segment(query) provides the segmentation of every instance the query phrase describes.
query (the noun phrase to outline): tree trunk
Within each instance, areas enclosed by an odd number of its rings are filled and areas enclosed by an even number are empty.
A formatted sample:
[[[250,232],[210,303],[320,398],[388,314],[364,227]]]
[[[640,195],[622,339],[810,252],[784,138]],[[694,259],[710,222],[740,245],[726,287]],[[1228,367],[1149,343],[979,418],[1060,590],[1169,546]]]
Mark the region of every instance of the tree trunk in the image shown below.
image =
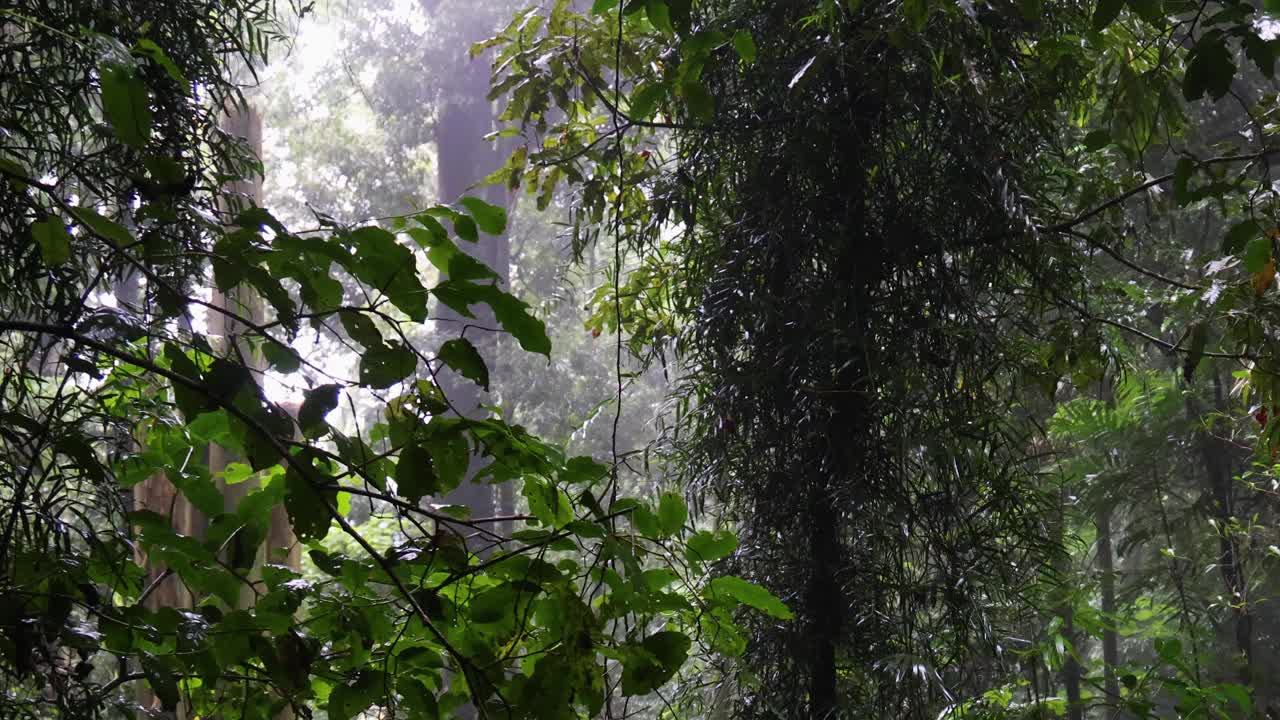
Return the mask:
[[[487,99],[487,76],[483,63],[474,63],[460,69],[464,77],[454,95],[457,99],[440,110],[436,131],[438,162],[438,202],[453,203],[466,194],[472,194],[500,207],[507,204],[506,193],[500,188],[468,189],[475,183],[499,167],[502,160],[494,144],[483,137],[493,128],[493,111]],[[434,316],[442,335],[455,336],[465,333],[491,366],[494,360],[497,341],[495,334],[466,325],[493,327],[492,313],[477,306],[476,319],[465,318],[441,303]],[[497,511],[494,487],[470,481],[479,466],[479,458],[473,456],[468,478],[442,500],[446,503],[464,505],[470,508],[473,517],[493,516]],[[440,374],[442,388],[454,407],[465,417],[483,416],[481,387],[444,368]],[[507,284],[509,271],[509,239],[504,235],[499,237],[483,236],[477,244],[460,243],[463,250],[487,265],[499,275],[498,283]]]
[[[1081,667],[1075,656],[1077,636],[1074,629],[1074,609],[1068,605],[1063,609],[1063,632],[1071,646],[1072,653],[1065,659],[1062,673],[1067,699],[1067,720],[1084,720],[1084,708],[1081,696]]]
[[[1219,544],[1218,564],[1226,593],[1232,604],[1234,638],[1241,665],[1236,679],[1246,685],[1252,685],[1253,676],[1252,659],[1252,619],[1248,605],[1248,591],[1245,580],[1244,558],[1237,538],[1230,529],[1234,510],[1234,490],[1231,451],[1229,442],[1216,436],[1207,428],[1201,426],[1197,439],[1205,469],[1205,475],[1212,504],[1212,514],[1218,526]],[[1214,367],[1212,381],[1216,410],[1223,411],[1226,405],[1219,371]],[[1186,410],[1191,420],[1201,420],[1189,396]]]
[[[1084,708],[1081,697],[1081,667],[1076,659],[1078,639],[1074,627],[1074,610],[1071,584],[1065,584],[1060,589],[1062,599],[1057,612],[1063,623],[1061,633],[1069,646],[1070,652],[1063,660],[1060,676],[1065,690],[1067,703],[1066,714],[1067,720],[1083,720]],[[1066,500],[1067,490],[1062,488],[1059,509],[1054,530],[1059,547],[1065,547],[1065,538],[1067,530]],[[1068,582],[1071,575],[1070,556],[1065,551],[1059,564],[1060,575]]]
[[[175,534],[192,537],[202,537],[208,521],[177,489],[164,472],[158,472],[132,488],[132,509],[150,511],[168,518]],[[179,577],[162,564],[150,561],[138,545],[137,560],[145,568],[144,593],[141,604],[149,611],[155,611],[166,607],[189,608],[193,606],[193,598]],[[115,285],[114,294],[122,306],[140,307],[141,292],[135,276],[127,275]],[[137,705],[152,714],[162,711],[160,700],[148,685],[138,684],[136,690]],[[181,720],[186,714],[180,702],[178,709],[166,716]],[[140,448],[146,444],[146,436],[138,436],[133,439]],[[144,718],[149,714],[139,713],[138,718]]]
[[[493,110],[486,97],[488,90],[487,66],[481,60],[458,67],[459,83],[452,91],[453,100],[439,110],[436,131],[438,178],[438,203],[452,203],[468,193],[502,207],[507,204],[506,192],[499,188],[470,189],[472,185],[500,167],[502,160],[494,144],[484,138],[493,128]],[[441,303],[437,305],[435,316],[437,333],[448,338],[463,335],[473,343],[488,365],[493,365],[498,337],[493,333],[469,326],[495,327],[495,322],[489,308],[475,307],[475,319],[464,317]],[[513,492],[496,493],[494,486],[472,481],[482,464],[479,456],[473,453],[467,475],[458,487],[444,496],[443,503],[467,506],[473,518],[497,515],[499,499],[504,505],[513,498]],[[446,368],[437,373],[441,388],[455,409],[464,417],[483,417],[481,387]],[[461,249],[494,270],[499,275],[498,283],[506,285],[509,277],[509,239],[505,234],[498,237],[482,236],[477,244],[459,243]],[[470,545],[473,552],[484,555],[493,549],[493,544],[477,537]],[[469,704],[455,709],[455,717],[470,720],[477,716],[476,708]]]

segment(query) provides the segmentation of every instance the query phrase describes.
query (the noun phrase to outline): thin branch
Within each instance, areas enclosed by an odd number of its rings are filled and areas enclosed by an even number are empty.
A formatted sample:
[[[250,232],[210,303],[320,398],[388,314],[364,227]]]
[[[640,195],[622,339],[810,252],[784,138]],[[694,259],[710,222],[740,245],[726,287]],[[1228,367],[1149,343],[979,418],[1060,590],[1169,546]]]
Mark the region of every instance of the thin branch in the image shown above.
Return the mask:
[[[1171,181],[1175,179],[1176,173],[1169,173],[1149,180],[1130,189],[1073,219],[1049,226],[1037,228],[1040,232],[1063,233],[1124,202],[1128,199],[1144,191]],[[1199,161],[1198,166],[1258,161],[1280,153],[1280,148],[1272,148],[1255,153],[1242,155],[1222,156]]]

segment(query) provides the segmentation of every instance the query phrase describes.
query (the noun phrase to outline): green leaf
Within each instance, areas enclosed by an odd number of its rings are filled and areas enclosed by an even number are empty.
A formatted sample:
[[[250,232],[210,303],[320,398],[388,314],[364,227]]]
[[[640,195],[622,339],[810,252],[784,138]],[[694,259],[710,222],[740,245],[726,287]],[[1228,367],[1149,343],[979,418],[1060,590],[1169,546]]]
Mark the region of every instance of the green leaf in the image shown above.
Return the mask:
[[[592,458],[584,456],[577,456],[566,461],[564,469],[559,473],[559,479],[562,483],[569,484],[595,483],[608,476],[609,468],[605,465],[597,462]]]
[[[397,689],[403,698],[404,704],[409,711],[409,717],[415,720],[436,720],[439,716],[439,708],[436,698],[422,682],[413,677],[407,677],[402,675],[397,678]]]
[[[1120,12],[1124,6],[1124,0],[1099,0],[1095,8],[1092,20],[1093,28],[1098,31],[1103,30],[1116,20]]]
[[[712,650],[730,657],[739,657],[746,651],[746,640],[743,636],[740,629],[732,620],[729,614],[722,610],[714,610],[702,615],[699,621],[702,637],[708,641]]]
[[[238,450],[239,440],[233,435],[230,417],[226,411],[222,409],[201,413],[190,422],[187,427],[188,434],[197,441],[203,443],[216,443],[227,449]]]
[[[732,42],[735,50],[744,63],[753,64],[756,60],[758,52],[756,44],[752,35],[749,31],[743,30],[739,30],[733,35]]]
[[[11,156],[9,158],[0,153],[0,171],[16,176],[9,181],[19,190],[25,189],[26,185],[23,181],[17,178],[29,178],[30,174],[26,167]]]
[[[573,507],[569,497],[552,482],[543,478],[531,477],[525,481],[522,493],[528,501],[530,512],[545,525],[558,528],[567,524],[573,520]]]
[[[397,242],[395,235],[379,227],[368,226],[352,231],[351,237],[355,244],[355,256],[348,269],[362,282],[367,284],[371,289],[385,294],[388,299],[411,319],[417,322],[423,321],[427,314],[427,292],[417,277],[415,257],[409,249]]]
[[[660,525],[657,515],[648,507],[644,505],[638,505],[630,515],[633,526],[642,536],[649,538],[657,538],[661,537]]]
[[[343,310],[338,312],[339,319],[348,336],[368,349],[383,347],[383,337],[374,322],[364,313],[351,310]]]
[[[398,494],[415,504],[423,498],[436,494],[440,491],[439,479],[436,474],[433,458],[428,450],[419,445],[413,444],[401,450],[396,466],[395,479]]]
[[[665,631],[649,636],[638,646],[630,646],[624,664],[622,683],[622,695],[627,696],[647,695],[658,689],[673,677],[685,661],[692,643],[688,636],[674,631]]]
[[[658,514],[660,529],[664,536],[670,536],[676,534],[683,528],[688,516],[688,511],[684,500],[679,494],[668,492],[660,497],[658,509]]]
[[[794,615],[782,601],[764,588],[735,576],[725,576],[712,579],[707,588],[713,597],[722,598],[727,597],[749,606],[775,618],[786,620],[792,619]]]
[[[224,511],[224,502],[222,494],[207,474],[207,470],[202,467],[200,473],[192,472],[186,473],[171,469],[165,474],[171,483],[190,501],[191,505],[208,516],[213,516]]]
[[[1230,51],[1226,46],[1225,40],[1221,33],[1215,30],[1208,33],[1200,39],[1191,52],[1184,76],[1183,89],[1184,97],[1191,102],[1207,94],[1216,101],[1226,95],[1237,70]]]
[[[359,379],[361,385],[377,389],[384,389],[397,383],[412,375],[417,368],[417,357],[410,349],[396,341],[391,341],[389,344],[367,350],[361,357],[359,368]]]
[[[549,357],[551,345],[544,323],[529,312],[527,304],[511,295],[493,287],[488,302],[496,319],[505,331],[512,335],[524,350]]]
[[[1111,138],[1110,133],[1106,130],[1100,129],[1089,132],[1083,139],[1083,144],[1086,150],[1095,151],[1102,149],[1111,143]]]
[[[1222,252],[1229,254],[1240,253],[1251,239],[1259,237],[1263,232],[1255,220],[1247,219],[1236,224],[1225,234],[1222,245]]]
[[[134,244],[136,240],[129,231],[117,223],[101,215],[94,210],[86,207],[77,207],[70,210],[74,217],[94,234],[110,241],[117,247],[124,247]]]
[[[133,53],[146,57],[159,66],[176,82],[184,86],[188,85],[187,79],[163,49],[150,39],[143,38],[136,43],[133,49]]]
[[[251,478],[254,474],[253,469],[248,465],[241,463],[232,462],[227,464],[225,468],[221,471],[218,474],[225,484],[232,485],[241,483]]]
[[[471,599],[468,608],[471,619],[478,623],[492,623],[501,621],[511,613],[516,605],[517,595],[515,588],[509,583],[505,583],[496,587],[491,588],[480,593]]]
[[[669,14],[676,31],[682,36],[686,36],[690,33],[692,22],[692,0],[667,0],[667,4],[669,9]]]
[[[458,213],[453,219],[453,225],[456,235],[463,240],[474,243],[478,241],[479,237],[476,223],[472,218]]]
[[[199,382],[201,378],[200,370],[187,354],[175,343],[170,342],[165,345],[163,355],[169,365],[170,369],[178,375],[194,382]],[[173,382],[174,400],[183,416],[189,420],[193,420],[206,405],[207,399],[200,393],[188,387],[185,383]]]
[[[304,436],[310,438],[320,437],[328,430],[324,417],[338,406],[340,385],[335,384],[327,384],[305,391],[304,400],[298,412],[298,421]]]
[[[676,34],[675,28],[672,23],[670,12],[667,3],[663,0],[647,0],[645,7],[646,14],[650,22],[654,27],[665,35],[672,36]]]
[[[261,349],[264,357],[273,368],[280,373],[287,374],[295,372],[301,367],[301,358],[293,348],[281,342],[269,338],[264,340]]]
[[[177,709],[180,698],[178,683],[170,667],[161,659],[150,654],[144,654],[141,659],[141,665],[149,686],[161,702],[163,709],[171,712]]]
[[[1265,12],[1274,15],[1280,16],[1280,0],[1264,0],[1263,5]]]
[[[332,555],[320,549],[311,549],[308,554],[314,565],[324,572],[334,577],[341,577],[343,564],[341,556]]]
[[[1261,272],[1272,258],[1272,242],[1270,238],[1264,237],[1253,237],[1245,246],[1243,261],[1246,270],[1251,273]]]
[[[286,471],[286,484],[285,507],[295,534],[303,541],[314,540],[322,540],[327,534],[332,521],[332,516],[329,508],[336,505],[337,491],[320,487],[301,475],[291,462]],[[305,465],[305,461],[299,458],[299,462]]]
[[[730,555],[738,547],[738,539],[734,533],[726,530],[700,531],[689,538],[685,551],[685,556],[691,563],[704,562],[714,562]]]
[[[1182,652],[1182,643],[1176,638],[1157,638],[1154,642],[1156,652],[1160,658],[1166,662],[1171,663],[1179,660]]]
[[[929,15],[929,0],[904,0],[902,6],[903,12],[912,30],[918,33],[923,31],[926,27]]]
[[[476,383],[488,391],[489,387],[489,374],[486,364],[478,351],[471,342],[464,338],[455,338],[444,343],[441,347],[438,355],[444,363],[464,377]]]
[[[632,120],[641,121],[649,119],[653,114],[658,104],[668,92],[666,85],[651,83],[643,83],[632,92],[628,108],[628,115]]]
[[[30,229],[33,238],[39,248],[42,260],[46,265],[55,266],[63,264],[69,260],[71,253],[71,237],[66,228],[58,217],[52,215],[44,219],[32,224]]]
[[[471,516],[471,508],[466,505],[451,504],[449,505],[434,505],[432,510],[457,520],[464,521],[469,520]]]
[[[145,145],[149,138],[152,118],[146,84],[135,73],[133,69],[119,65],[105,65],[100,68],[103,113],[118,138],[128,145],[139,148]]]
[[[383,673],[363,669],[351,685],[341,684],[335,687],[330,694],[327,709],[329,720],[349,720],[367,709],[383,696],[385,691],[385,684]]]
[[[617,6],[620,0],[594,0],[590,12],[594,15],[601,15],[608,12]]]
[[[1258,68],[1263,75],[1268,78],[1273,78],[1275,69],[1275,52],[1273,44],[1263,39],[1254,32],[1246,32],[1241,39],[1246,55]]]
[[[1250,695],[1250,688],[1234,683],[1224,683],[1217,686],[1222,697],[1231,701],[1240,709],[1240,713],[1239,717],[1251,717],[1254,715],[1253,710],[1253,701]]]
[[[708,123],[714,118],[715,108],[715,101],[704,85],[699,79],[690,77],[685,79],[681,85],[682,92],[689,115],[696,120],[703,123]]]
[[[1126,3],[1132,11],[1148,23],[1158,26],[1162,25],[1165,17],[1165,10],[1163,6],[1162,0],[1126,0]]]
[[[442,272],[445,278],[456,281],[465,281],[481,279],[498,279],[497,273],[480,261],[459,249],[448,237],[440,238],[419,228],[410,228],[407,232],[421,245],[427,248],[427,259]]]
[[[447,492],[457,487],[465,477],[470,463],[470,449],[465,434],[455,429],[444,433],[435,432],[430,436],[429,450],[441,490]]]
[[[505,209],[488,203],[475,197],[463,197],[459,202],[463,205],[482,231],[491,235],[499,235],[505,232],[507,224],[507,214]]]
[[[1195,161],[1188,157],[1182,157],[1176,162],[1173,184],[1175,202],[1181,207],[1184,207],[1195,199],[1194,194],[1190,192],[1189,187],[1190,177],[1196,168]]]

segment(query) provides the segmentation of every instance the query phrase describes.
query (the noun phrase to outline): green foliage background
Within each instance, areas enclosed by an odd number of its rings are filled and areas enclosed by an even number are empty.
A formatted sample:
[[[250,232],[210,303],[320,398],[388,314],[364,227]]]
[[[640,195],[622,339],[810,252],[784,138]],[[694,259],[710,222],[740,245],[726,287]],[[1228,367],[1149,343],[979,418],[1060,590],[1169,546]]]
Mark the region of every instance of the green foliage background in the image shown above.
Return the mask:
[[[61,0],[0,7],[0,474],[0,713],[20,717],[880,717],[963,718],[1268,717],[1277,710],[1277,361],[1276,10],[1235,0],[976,1],[557,0],[530,7],[456,1],[94,3]],[[263,115],[262,157],[237,119]]]

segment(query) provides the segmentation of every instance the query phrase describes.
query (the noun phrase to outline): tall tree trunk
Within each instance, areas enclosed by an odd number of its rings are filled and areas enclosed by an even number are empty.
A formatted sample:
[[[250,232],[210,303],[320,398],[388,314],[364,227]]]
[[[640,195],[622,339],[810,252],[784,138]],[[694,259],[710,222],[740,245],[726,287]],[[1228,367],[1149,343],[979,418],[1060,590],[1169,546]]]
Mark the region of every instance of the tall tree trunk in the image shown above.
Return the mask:
[[[1068,720],[1083,720],[1084,710],[1081,695],[1081,667],[1076,659],[1078,638],[1074,626],[1074,601],[1072,597],[1072,585],[1066,579],[1060,590],[1062,597],[1057,613],[1062,620],[1062,634],[1070,647],[1070,653],[1064,658],[1060,677],[1065,690],[1067,703],[1066,716]],[[1067,490],[1064,486],[1060,494],[1059,511],[1056,518],[1056,526],[1053,530],[1058,546],[1065,548],[1065,539],[1067,531]],[[1071,574],[1070,555],[1064,552],[1059,565],[1059,575],[1068,580]]]
[[[1078,639],[1074,626],[1074,610],[1069,604],[1064,606],[1063,615],[1063,634],[1071,645],[1072,653],[1065,659],[1062,673],[1067,699],[1067,720],[1084,720],[1084,707],[1081,695],[1081,667],[1076,658],[1077,649],[1076,644]]]
[[[208,521],[175,487],[164,472],[157,472],[132,488],[132,509],[150,511],[167,518],[175,534],[191,537],[202,537]],[[167,607],[178,608],[193,607],[193,598],[179,577],[163,564],[151,561],[140,548],[136,558],[145,569],[144,592],[140,605],[152,612]],[[141,307],[141,290],[135,276],[128,274],[115,284],[114,293],[120,305]],[[138,684],[136,690],[137,705],[147,711],[139,714],[138,718],[145,718],[163,710],[159,697],[146,685]],[[185,716],[185,710],[181,705],[165,716],[179,720]],[[139,435],[133,439],[140,446],[145,446],[146,435]]]
[[[440,109],[436,129],[438,177],[438,203],[453,203],[466,194],[472,194],[496,205],[507,206],[506,192],[499,188],[469,189],[500,166],[502,160],[494,144],[484,138],[494,126],[492,106],[486,98],[488,87],[487,65],[481,61],[466,63],[457,68],[458,85],[452,91],[453,99]],[[494,486],[472,481],[481,466],[480,456],[473,454],[467,474],[462,483],[442,499],[444,503],[468,506],[472,517],[493,516],[499,512],[498,501],[513,501],[512,492],[496,493]],[[460,414],[469,417],[483,417],[481,387],[443,367],[438,376],[443,391]],[[477,244],[460,243],[462,249],[498,273],[497,282],[506,285],[509,278],[509,239],[504,233],[501,237],[482,236]],[[476,319],[466,318],[440,303],[435,316],[438,332],[450,336],[461,335],[468,324],[495,327],[492,313],[486,308],[476,307]],[[473,328],[465,332],[489,365],[493,363],[498,339],[493,333]],[[477,717],[476,708],[469,704],[455,709],[455,715],[465,720]],[[490,550],[492,544],[478,538],[472,549],[482,554]],[[510,505],[500,509],[510,513]]]
[[[250,565],[246,577],[252,582],[260,582],[263,566],[268,563],[283,564],[296,570],[301,568],[301,549],[293,533],[286,509],[281,503],[272,508],[267,536],[252,558],[239,558],[236,563]],[[238,345],[237,354],[257,372],[265,372],[266,364],[261,353],[242,340],[251,329],[225,315],[217,315],[208,322],[211,331],[220,336],[225,350]],[[223,128],[227,133],[243,139],[256,157],[262,158],[262,117],[255,107],[248,106],[230,110],[223,120]],[[225,294],[214,290],[211,298],[212,304],[234,313],[256,324],[262,324],[265,319],[263,301],[247,288],[240,288]],[[241,179],[228,188],[232,196],[225,209],[231,213],[247,207],[261,204],[263,197],[263,177]],[[237,484],[218,483],[227,512],[235,512],[243,498],[260,486],[256,477]],[[243,459],[212,443],[209,448],[208,464],[211,475],[223,471],[231,463]],[[248,586],[241,586],[240,607],[249,608],[257,597]],[[276,720],[291,720],[293,711],[287,707],[276,715]],[[297,403],[285,405],[286,409],[296,417]]]
[[[461,85],[453,92],[454,100],[440,110],[436,131],[438,162],[438,201],[450,203],[469,193],[502,207],[507,204],[506,192],[499,188],[468,189],[475,183],[499,167],[502,159],[493,143],[483,137],[493,128],[493,110],[487,99],[487,72],[483,63],[475,62],[460,68]],[[473,457],[468,479],[444,498],[445,503],[469,506],[473,517],[493,516],[497,511],[495,488],[469,480],[478,468],[478,457]],[[477,417],[483,414],[481,390],[477,385],[445,369],[440,376],[442,388],[455,408],[464,416]],[[487,265],[499,275],[498,283],[506,285],[509,273],[509,239],[504,235],[499,237],[482,237],[476,245],[461,243],[463,250]],[[477,312],[477,319],[465,318],[441,303],[435,316],[440,332],[451,335],[461,333],[468,323],[492,328],[494,322],[490,312]],[[494,361],[497,339],[493,333],[471,328],[465,333],[490,364]]]
[[[300,567],[300,549],[293,534],[286,510],[281,504],[273,508],[267,537],[254,561],[254,572],[249,576],[256,580],[260,574],[259,568],[266,562],[282,563],[296,569]],[[223,129],[229,134],[244,139],[255,156],[262,157],[262,117],[255,107],[231,110],[223,120]],[[210,318],[209,326],[229,349],[232,342],[239,345],[239,355],[258,372],[265,371],[266,365],[260,353],[241,340],[249,329],[226,315]],[[259,325],[266,319],[262,300],[249,290],[241,288],[226,294],[213,290],[212,304],[231,311]],[[263,177],[239,180],[228,188],[233,197],[232,202],[248,206],[261,204],[263,197]],[[219,483],[227,512],[234,512],[242,499],[258,487],[257,480],[251,480],[236,484]],[[240,459],[220,447],[212,445],[209,450],[208,464],[211,473],[215,474],[225,469],[228,464]],[[247,587],[242,590],[242,603],[246,606],[252,603],[252,592]],[[296,414],[297,404],[285,408]],[[229,206],[226,210],[235,211],[237,207]]]
[[[1207,427],[1200,427],[1197,440],[1205,469],[1205,476],[1212,503],[1212,514],[1218,526],[1219,544],[1218,565],[1226,593],[1232,603],[1234,640],[1241,664],[1237,677],[1242,684],[1251,685],[1253,678],[1252,655],[1252,619],[1248,605],[1248,591],[1245,580],[1244,560],[1238,540],[1230,528],[1234,510],[1234,492],[1231,447],[1227,441],[1214,435]],[[1215,408],[1222,412],[1226,406],[1220,373],[1215,366],[1212,378]],[[1190,396],[1187,401],[1187,410],[1190,420],[1201,421]]]

